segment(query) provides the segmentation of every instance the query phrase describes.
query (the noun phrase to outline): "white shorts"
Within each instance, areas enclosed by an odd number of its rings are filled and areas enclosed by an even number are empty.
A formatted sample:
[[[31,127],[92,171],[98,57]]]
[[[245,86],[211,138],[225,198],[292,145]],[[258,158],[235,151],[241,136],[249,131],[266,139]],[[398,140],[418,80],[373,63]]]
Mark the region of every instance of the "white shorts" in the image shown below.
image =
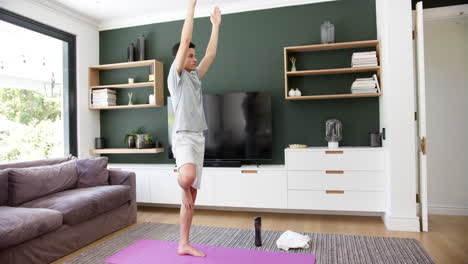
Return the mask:
[[[195,164],[196,168],[196,178],[192,186],[192,187],[196,189],[200,189],[203,166],[205,146],[205,139],[202,132],[178,131],[173,135],[172,140],[172,151],[176,160],[176,164],[178,171],[184,164],[191,163]]]

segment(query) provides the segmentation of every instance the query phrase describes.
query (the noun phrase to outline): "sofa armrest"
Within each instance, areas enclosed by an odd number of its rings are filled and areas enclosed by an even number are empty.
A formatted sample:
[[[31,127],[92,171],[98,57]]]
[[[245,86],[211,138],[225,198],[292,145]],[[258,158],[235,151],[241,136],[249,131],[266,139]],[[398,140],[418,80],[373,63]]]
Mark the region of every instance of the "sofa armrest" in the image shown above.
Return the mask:
[[[135,202],[136,200],[136,175],[134,172],[117,170],[109,169],[109,184],[112,185],[126,185],[130,186],[132,194],[132,201]]]
[[[132,224],[136,222],[137,218],[137,214],[136,191],[136,175],[134,172],[111,169],[108,169],[109,175],[109,185],[125,185],[130,186],[131,194],[131,200],[129,204],[128,223],[126,224]]]

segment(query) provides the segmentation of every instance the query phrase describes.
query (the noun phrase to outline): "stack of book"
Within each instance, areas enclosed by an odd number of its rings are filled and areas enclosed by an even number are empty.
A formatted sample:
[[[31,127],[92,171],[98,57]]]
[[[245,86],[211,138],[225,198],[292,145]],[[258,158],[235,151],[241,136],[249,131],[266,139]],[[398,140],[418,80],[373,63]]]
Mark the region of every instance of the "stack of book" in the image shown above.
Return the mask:
[[[107,106],[115,106],[116,104],[116,91],[112,89],[109,89],[105,88],[103,89],[94,89],[92,92],[92,106],[96,107]]]
[[[353,53],[352,58],[351,66],[354,67],[369,67],[376,66],[378,65],[376,51],[372,51],[368,52],[357,52]]]
[[[380,93],[380,88],[376,74],[374,74],[372,78],[357,78],[353,83],[351,89],[351,93],[354,94],[375,93]]]

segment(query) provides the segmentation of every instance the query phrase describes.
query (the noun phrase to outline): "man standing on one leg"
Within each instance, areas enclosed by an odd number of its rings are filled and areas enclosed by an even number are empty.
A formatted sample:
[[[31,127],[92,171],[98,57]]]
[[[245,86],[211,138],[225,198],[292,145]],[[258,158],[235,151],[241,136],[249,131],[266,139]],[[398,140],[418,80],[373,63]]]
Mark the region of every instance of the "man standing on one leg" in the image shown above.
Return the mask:
[[[167,81],[175,116],[172,139],[172,148],[179,173],[178,183],[182,189],[182,203],[180,211],[180,236],[178,254],[204,257],[204,253],[192,247],[189,242],[189,236],[194,210],[194,206],[198,189],[200,188],[203,164],[205,139],[202,132],[207,129],[202,100],[201,80],[211,65],[216,55],[221,14],[220,9],[216,6],[211,15],[212,30],[210,40],[204,57],[197,68],[195,45],[191,43],[193,28],[193,17],[196,4],[196,0],[188,0],[187,15],[182,30],[180,42],[174,45],[173,49],[174,61],[170,69]]]

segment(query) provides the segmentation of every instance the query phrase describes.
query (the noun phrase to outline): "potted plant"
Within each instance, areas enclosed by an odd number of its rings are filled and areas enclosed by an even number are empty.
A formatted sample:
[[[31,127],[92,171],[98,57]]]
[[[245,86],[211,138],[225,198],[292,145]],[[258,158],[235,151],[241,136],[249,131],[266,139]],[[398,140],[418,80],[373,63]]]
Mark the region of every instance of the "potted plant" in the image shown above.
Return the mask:
[[[129,148],[135,148],[136,137],[136,133],[137,132],[133,131],[131,132],[130,133],[125,135],[124,142],[124,143],[128,145],[126,146]]]
[[[136,134],[136,147],[137,149],[141,149],[145,148],[145,147],[146,129],[143,127],[141,127],[137,129]]]
[[[145,129],[144,127],[140,127],[136,130],[134,130],[129,133],[130,134],[125,135],[125,137],[124,142],[127,144],[128,148],[135,148],[138,136],[138,134],[143,134],[145,133]]]
[[[152,140],[152,135],[150,133],[146,133],[144,137],[144,143],[143,141],[144,148],[151,148],[155,145],[154,144]]]

